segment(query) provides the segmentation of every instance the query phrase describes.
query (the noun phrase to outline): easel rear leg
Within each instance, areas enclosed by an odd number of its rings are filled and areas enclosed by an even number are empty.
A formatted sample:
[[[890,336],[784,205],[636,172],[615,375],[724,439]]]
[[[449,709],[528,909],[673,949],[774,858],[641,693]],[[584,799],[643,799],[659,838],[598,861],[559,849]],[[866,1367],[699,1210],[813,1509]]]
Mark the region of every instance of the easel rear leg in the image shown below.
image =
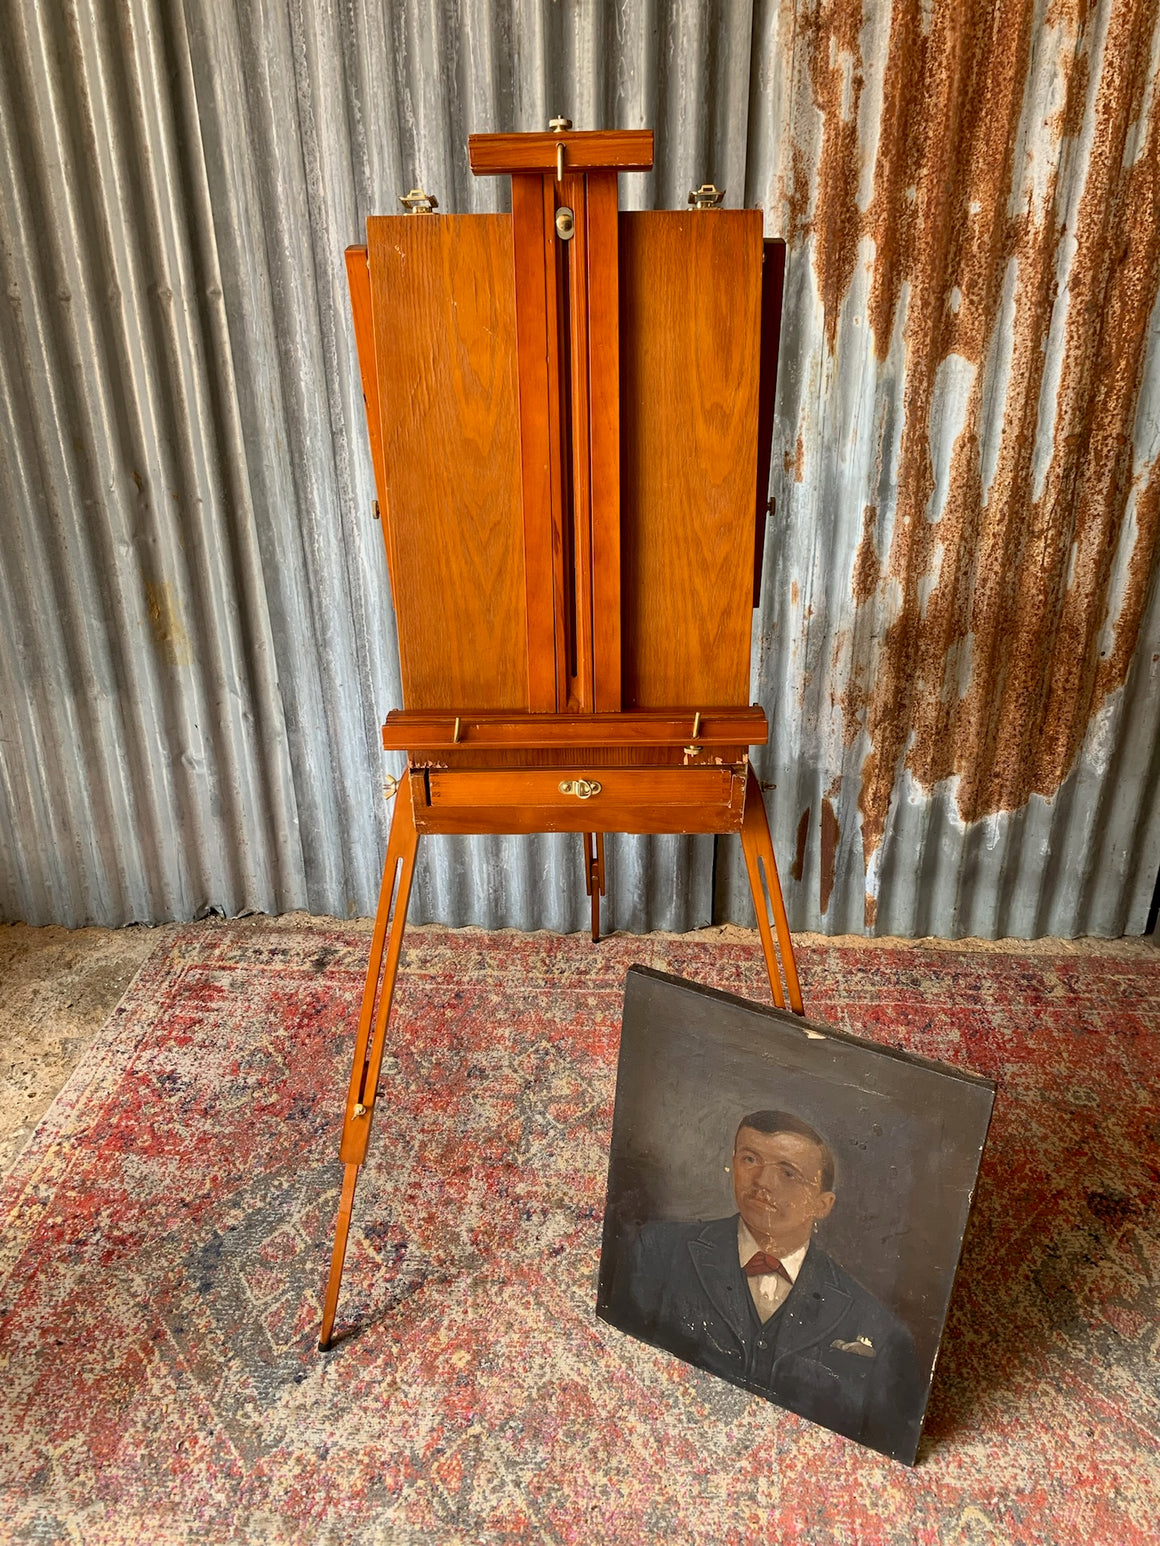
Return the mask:
[[[748,770],[741,834],[743,850],[774,1002],[779,1007],[785,1008],[786,996],[783,992],[769,913],[771,907],[790,1008],[799,1015],[804,1012],[792,943],[761,789],[751,765]],[[763,887],[762,870],[766,879]]]
[[[600,937],[600,897],[605,894],[604,849],[604,834],[599,832],[595,834],[584,833],[585,875],[586,889],[591,901],[591,936],[594,943],[598,942]]]
[[[345,1169],[319,1340],[320,1351],[329,1350],[333,1331],[358,1172],[366,1157],[378,1082],[406,918],[418,844],[410,792],[404,784],[396,798],[359,1022],[340,1150]]]

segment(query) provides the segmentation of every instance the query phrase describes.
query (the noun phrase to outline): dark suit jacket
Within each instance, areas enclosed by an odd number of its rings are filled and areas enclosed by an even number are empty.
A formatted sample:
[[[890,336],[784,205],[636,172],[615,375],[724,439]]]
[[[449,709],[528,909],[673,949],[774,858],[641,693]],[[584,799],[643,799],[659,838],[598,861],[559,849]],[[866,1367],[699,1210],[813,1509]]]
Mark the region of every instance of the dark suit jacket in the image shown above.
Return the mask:
[[[650,1222],[641,1229],[617,1275],[608,1316],[616,1325],[808,1418],[896,1458],[913,1463],[926,1390],[918,1378],[912,1337],[901,1321],[815,1244],[810,1245],[789,1297],[764,1326],[757,1317],[738,1255],[738,1215],[705,1223]]]

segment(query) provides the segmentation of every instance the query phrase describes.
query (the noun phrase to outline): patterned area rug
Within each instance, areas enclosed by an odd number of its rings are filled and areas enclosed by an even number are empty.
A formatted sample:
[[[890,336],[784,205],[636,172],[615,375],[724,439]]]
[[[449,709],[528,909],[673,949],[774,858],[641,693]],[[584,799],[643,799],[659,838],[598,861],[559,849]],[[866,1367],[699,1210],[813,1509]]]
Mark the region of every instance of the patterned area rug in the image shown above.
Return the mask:
[[[359,1188],[339,1323],[354,1330],[325,1357],[314,1349],[338,1185],[338,1121],[368,941],[366,930],[244,923],[168,930],[4,1186],[0,1256],[0,1538],[22,1542],[657,1542],[1154,1542],[1160,1537],[1157,1043],[1160,971],[1144,958],[809,945],[800,952],[806,1003],[813,1017],[985,1073],[999,1082],[995,1116],[916,1469],[899,1466],[616,1332],[593,1316],[623,974],[635,961],[766,1000],[760,953],[751,937],[572,937],[417,930],[409,934],[372,1154]]]

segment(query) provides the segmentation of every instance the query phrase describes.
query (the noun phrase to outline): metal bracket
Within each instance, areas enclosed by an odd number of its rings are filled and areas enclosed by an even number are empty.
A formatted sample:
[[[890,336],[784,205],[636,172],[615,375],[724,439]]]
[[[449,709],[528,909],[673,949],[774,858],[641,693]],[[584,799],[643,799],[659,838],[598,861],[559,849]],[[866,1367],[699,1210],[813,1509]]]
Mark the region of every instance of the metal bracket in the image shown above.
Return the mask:
[[[421,188],[417,187],[412,189],[405,195],[400,196],[399,200],[409,214],[430,213],[438,208],[438,200],[432,195],[428,195]]]
[[[688,204],[699,209],[706,209],[720,207],[726,192],[725,188],[718,190],[712,183],[705,183],[700,188],[690,192],[688,198]]]

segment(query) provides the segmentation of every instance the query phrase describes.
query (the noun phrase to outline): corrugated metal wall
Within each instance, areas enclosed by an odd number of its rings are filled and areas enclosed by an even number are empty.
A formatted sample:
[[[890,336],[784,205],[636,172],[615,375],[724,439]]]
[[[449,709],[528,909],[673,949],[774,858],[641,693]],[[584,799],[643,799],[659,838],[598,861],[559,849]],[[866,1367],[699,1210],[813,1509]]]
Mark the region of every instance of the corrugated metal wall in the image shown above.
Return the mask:
[[[794,927],[941,934],[1117,933],[1142,929],[1160,858],[1160,598],[1155,580],[1160,512],[1159,16],[1155,3],[657,4],[326,3],[322,0],[20,0],[0,37],[0,414],[0,803],[2,916],[74,924],[303,907],[342,915],[372,911],[386,830],[377,724],[397,699],[396,660],[340,255],[366,219],[419,181],[449,210],[497,208],[501,186],[469,177],[464,144],[469,131],[540,128],[558,111],[582,127],[654,127],[657,171],[622,179],[625,204],[681,206],[689,188],[712,178],[790,241],[765,589],[755,628],[755,691],[776,728],[761,770]],[[426,846],[412,917],[568,929],[585,924],[578,839],[431,840]],[[612,925],[674,928],[750,916],[735,840],[620,839],[610,844]]]

